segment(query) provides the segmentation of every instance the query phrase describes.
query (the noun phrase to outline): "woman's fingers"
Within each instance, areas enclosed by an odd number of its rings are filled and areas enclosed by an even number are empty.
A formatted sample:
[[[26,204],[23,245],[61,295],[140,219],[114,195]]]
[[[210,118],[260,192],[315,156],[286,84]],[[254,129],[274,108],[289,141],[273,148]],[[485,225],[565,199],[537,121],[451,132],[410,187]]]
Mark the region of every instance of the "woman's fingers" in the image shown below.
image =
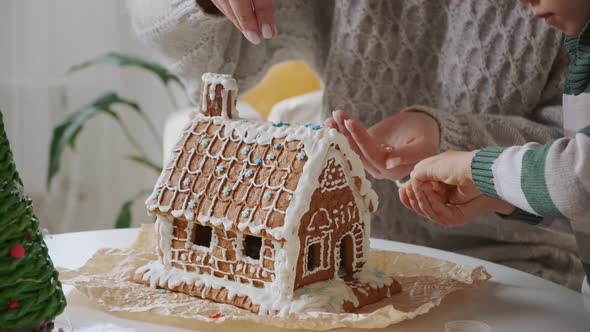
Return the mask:
[[[411,164],[409,165],[400,165],[392,169],[388,169],[381,171],[382,174],[389,179],[396,181],[404,178],[409,175],[415,165]]]
[[[232,10],[244,36],[249,41],[253,44],[257,45],[261,42],[258,22],[252,6],[252,2],[248,0],[228,0]]]
[[[432,156],[434,150],[427,141],[424,136],[420,136],[409,139],[407,143],[400,146],[396,146],[395,150],[390,154],[389,159],[399,158],[397,164],[416,164],[422,160]],[[393,167],[387,167],[392,168],[396,166],[395,164]]]
[[[267,39],[271,39],[276,36],[276,31],[273,12],[273,7],[272,0],[252,0],[252,2],[257,20],[258,26],[263,38]]]
[[[242,28],[237,20],[237,19],[228,0],[212,0],[212,1],[216,6],[219,10],[221,10],[226,17],[230,20],[239,31],[242,31]]]
[[[325,125],[334,129],[338,130],[338,124],[337,124],[335,119],[331,117],[329,118],[328,118],[324,121],[324,125]]]
[[[385,169],[385,154],[383,149],[379,145],[375,143],[373,139],[367,131],[362,125],[356,121],[352,119],[348,119],[344,121],[345,127],[350,133],[360,150],[367,160],[372,163],[375,168],[381,169]]]
[[[349,143],[350,147],[358,154],[366,170],[376,179],[382,179],[386,178],[379,169],[375,167],[372,163],[368,161],[352,137],[350,133],[344,124],[345,120],[349,119],[348,115],[343,111],[337,110],[332,113],[334,117],[327,119],[325,123],[329,126],[337,130],[344,135]]]
[[[343,111],[339,110],[335,110],[332,114],[337,126],[337,130],[344,135],[347,139],[351,148],[358,154],[362,156],[362,152],[352,137],[349,131],[345,126],[344,121],[349,119],[348,115]]]

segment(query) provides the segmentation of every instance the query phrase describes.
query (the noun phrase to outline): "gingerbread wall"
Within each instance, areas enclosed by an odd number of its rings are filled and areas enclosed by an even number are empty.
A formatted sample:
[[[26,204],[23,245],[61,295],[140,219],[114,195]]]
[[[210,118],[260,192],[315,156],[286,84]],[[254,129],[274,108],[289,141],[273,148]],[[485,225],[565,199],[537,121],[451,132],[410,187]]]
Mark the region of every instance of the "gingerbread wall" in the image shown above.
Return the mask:
[[[213,228],[210,248],[194,245],[191,241],[194,237],[195,223],[180,219],[174,219],[171,261],[173,266],[186,271],[197,271],[203,274],[208,274],[245,284],[251,284],[256,287],[265,287],[265,284],[273,281],[275,277],[274,268],[274,244],[281,245],[280,243],[263,237],[260,254],[260,258],[256,260],[246,256],[243,252],[243,238],[247,235],[226,230],[219,228]]]
[[[350,236],[352,247],[350,251],[352,263],[352,273],[360,271],[366,260],[363,256],[363,236],[364,228],[351,187],[346,178],[342,166],[334,159],[330,159],[319,178],[319,185],[313,194],[308,212],[303,216],[299,230],[300,247],[299,260],[296,271],[295,289],[314,282],[333,278],[337,272],[340,253],[340,241],[346,236]],[[308,247],[314,243],[319,243],[322,262],[319,267],[311,271],[307,271]]]

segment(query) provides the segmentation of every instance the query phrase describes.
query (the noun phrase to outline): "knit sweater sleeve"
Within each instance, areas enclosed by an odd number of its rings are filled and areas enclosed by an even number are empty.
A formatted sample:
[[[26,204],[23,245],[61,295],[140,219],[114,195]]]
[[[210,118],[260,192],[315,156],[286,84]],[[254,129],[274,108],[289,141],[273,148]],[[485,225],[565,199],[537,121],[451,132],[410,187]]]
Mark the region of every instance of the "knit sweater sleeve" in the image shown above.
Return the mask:
[[[485,148],[478,152],[472,161],[472,177],[477,187],[484,195],[504,200],[532,215],[553,218],[563,218],[571,220],[586,220],[587,207],[590,202],[590,125],[579,131],[572,139],[561,138],[543,145],[534,143],[506,148]]]
[[[230,21],[221,15],[216,15],[210,6],[201,7],[205,1],[185,0],[127,0],[127,5],[133,28],[138,37],[157,54],[161,63],[184,81],[189,97],[193,102],[197,102],[201,75],[206,72],[216,72],[230,74],[237,79],[241,88],[246,90],[258,81],[270,66],[278,62],[297,59],[305,61],[313,66],[317,64],[317,31],[314,27],[316,19],[313,13],[313,2],[283,1],[275,3],[275,18],[278,23],[279,36],[272,40],[264,40],[258,45],[250,44]]]
[[[433,117],[439,124],[441,142],[439,146],[441,152],[450,150],[465,151],[470,151],[489,146],[508,146],[533,142],[546,142],[562,135],[562,97],[561,82],[563,78],[563,70],[568,61],[563,52],[555,52],[551,57],[552,64],[544,85],[540,91],[532,110],[529,114],[523,110],[504,110],[505,114],[488,112],[484,113],[477,109],[438,109],[422,105],[412,105],[404,109],[424,112]],[[512,84],[508,81],[503,84]]]

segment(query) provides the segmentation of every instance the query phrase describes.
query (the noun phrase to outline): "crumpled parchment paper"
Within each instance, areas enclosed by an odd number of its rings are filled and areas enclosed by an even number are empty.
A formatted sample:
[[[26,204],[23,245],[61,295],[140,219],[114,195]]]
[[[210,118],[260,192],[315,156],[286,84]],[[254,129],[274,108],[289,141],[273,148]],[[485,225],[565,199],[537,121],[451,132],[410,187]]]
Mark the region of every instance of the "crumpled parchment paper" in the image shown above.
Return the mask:
[[[241,324],[246,323],[254,323],[292,329],[324,330],[342,327],[359,328],[381,328],[428,313],[431,309],[439,305],[444,298],[453,292],[478,286],[491,278],[483,266],[474,268],[416,254],[372,250],[370,259],[386,273],[395,277],[402,285],[402,292],[380,302],[362,308],[357,313],[323,313],[317,312],[292,314],[286,317],[260,316],[232,306],[194,298],[187,295],[161,291],[128,280],[137,268],[157,258],[155,251],[155,235],[152,225],[143,225],[137,239],[130,249],[119,249],[105,248],[100,250],[82,267],[77,270],[60,269],[60,280],[64,283],[72,286],[108,311],[131,319],[184,327],[203,326],[203,323]]]

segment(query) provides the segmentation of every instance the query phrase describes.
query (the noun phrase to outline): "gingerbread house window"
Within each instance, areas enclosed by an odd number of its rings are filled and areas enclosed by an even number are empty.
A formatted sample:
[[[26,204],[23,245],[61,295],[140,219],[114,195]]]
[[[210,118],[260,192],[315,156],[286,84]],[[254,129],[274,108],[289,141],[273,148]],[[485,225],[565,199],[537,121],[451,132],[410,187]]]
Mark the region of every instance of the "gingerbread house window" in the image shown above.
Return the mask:
[[[312,244],[308,247],[307,254],[307,272],[311,272],[315,270],[321,266],[321,242],[317,242]]]
[[[260,253],[262,245],[262,239],[259,237],[248,235],[246,235],[244,242],[244,253],[246,256],[256,260],[260,258]]]
[[[192,241],[195,245],[202,246],[208,248],[210,247],[212,236],[212,227],[199,224],[195,224],[192,235]]]

